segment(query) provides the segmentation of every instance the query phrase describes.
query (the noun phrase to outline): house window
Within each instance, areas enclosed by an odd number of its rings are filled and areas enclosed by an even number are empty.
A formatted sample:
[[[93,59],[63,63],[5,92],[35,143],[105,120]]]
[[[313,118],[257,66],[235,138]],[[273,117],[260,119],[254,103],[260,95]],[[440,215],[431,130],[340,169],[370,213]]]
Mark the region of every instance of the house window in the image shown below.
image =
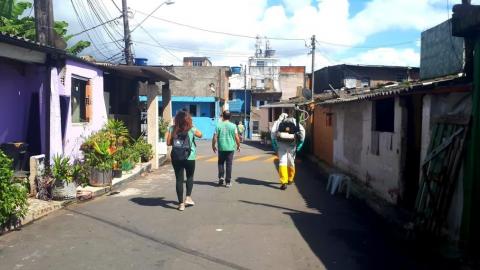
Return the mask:
[[[265,83],[265,79],[261,79],[261,83]]]
[[[203,66],[203,65],[202,61],[192,61],[192,66]]]
[[[394,132],[394,128],[395,106],[395,98],[390,98],[374,101],[373,113],[374,115],[372,125],[373,123],[373,130],[379,132]]]
[[[189,105],[189,111],[192,117],[193,115],[193,117],[197,116],[199,110],[198,109],[198,105],[194,104],[190,104],[192,105]]]
[[[363,88],[370,87],[370,78],[362,78],[361,81],[361,87]]]
[[[72,78],[71,95],[71,105],[72,123],[82,123],[87,122],[86,109],[86,92],[87,80],[80,79],[76,78]]]
[[[257,61],[257,66],[262,67],[266,66],[265,65],[265,62],[263,61]]]
[[[273,110],[274,109],[270,108],[268,110],[268,120],[269,122],[273,122]]]
[[[252,121],[252,132],[255,134],[259,134],[259,121]]]
[[[233,92],[231,91],[229,91],[229,100],[233,100],[234,98]]]

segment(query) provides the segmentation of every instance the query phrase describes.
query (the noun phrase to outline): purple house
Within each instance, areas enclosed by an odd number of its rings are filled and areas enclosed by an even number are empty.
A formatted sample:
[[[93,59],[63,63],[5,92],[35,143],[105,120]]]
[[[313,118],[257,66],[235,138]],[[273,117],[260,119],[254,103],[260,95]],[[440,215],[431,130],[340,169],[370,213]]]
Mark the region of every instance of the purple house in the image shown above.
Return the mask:
[[[21,144],[23,156],[29,156],[39,154],[46,154],[50,157],[56,154],[64,154],[73,158],[80,157],[79,148],[84,139],[93,132],[99,130],[107,121],[107,109],[105,105],[103,85],[103,71],[99,66],[76,57],[67,55],[65,51],[46,46],[24,39],[7,35],[0,35],[0,147],[7,151]],[[14,153],[10,153],[19,159],[23,159],[17,170],[27,169],[25,159]]]
[[[104,86],[103,71],[95,64],[71,57],[67,57],[65,64],[61,70],[57,70],[58,74],[52,74],[53,81],[57,82],[58,88],[56,89],[52,87],[51,119],[50,123],[51,127],[51,145],[50,149],[51,153],[63,153],[74,158],[81,158],[80,147],[86,137],[92,133],[101,129],[107,121],[107,111],[104,98]]]
[[[15,36],[0,34],[0,148],[15,158],[16,170],[28,170],[28,156],[44,154],[51,159],[54,155],[63,154],[73,159],[81,158],[80,146],[90,134],[102,128],[109,118],[119,119],[125,122],[132,136],[136,137],[140,136],[140,113],[138,101],[139,92],[142,85],[147,85],[149,95],[153,97],[163,93],[166,99],[170,99],[169,80],[180,80],[175,75],[161,67],[112,65],[108,63],[96,64],[68,54],[64,51]],[[150,106],[149,132],[148,137],[151,144],[156,145],[158,138],[158,107]],[[152,101],[148,104],[158,104]],[[155,82],[161,82],[160,86]]]
[[[12,151],[12,143],[22,142],[30,155],[37,154],[46,153],[49,140],[47,139],[49,135],[48,126],[48,116],[50,77],[50,68],[47,63],[51,54],[55,49],[14,37],[5,35],[0,35],[0,144],[4,151]],[[16,170],[24,169],[25,161],[20,164],[16,164]]]

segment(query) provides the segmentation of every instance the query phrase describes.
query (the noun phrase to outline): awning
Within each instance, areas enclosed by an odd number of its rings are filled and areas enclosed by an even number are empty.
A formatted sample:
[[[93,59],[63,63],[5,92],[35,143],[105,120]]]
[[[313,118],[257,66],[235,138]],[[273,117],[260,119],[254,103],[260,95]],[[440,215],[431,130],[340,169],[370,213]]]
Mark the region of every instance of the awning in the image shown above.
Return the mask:
[[[165,82],[171,80],[181,81],[181,79],[174,74],[168,71],[162,67],[148,66],[137,66],[117,65],[101,64],[97,64],[105,70],[110,72],[114,72],[131,77],[143,78],[143,79],[155,81],[161,81]]]

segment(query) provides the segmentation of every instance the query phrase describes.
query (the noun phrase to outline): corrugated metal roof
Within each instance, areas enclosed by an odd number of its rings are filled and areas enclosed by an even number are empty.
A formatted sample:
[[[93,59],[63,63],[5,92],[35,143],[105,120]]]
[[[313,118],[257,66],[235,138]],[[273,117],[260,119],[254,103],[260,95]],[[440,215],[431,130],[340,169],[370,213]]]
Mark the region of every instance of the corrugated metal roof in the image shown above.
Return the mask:
[[[24,37],[14,35],[4,32],[0,32],[0,41],[4,41],[12,43],[18,43],[16,44],[22,43],[25,45],[35,46],[36,47],[40,50],[54,50],[63,51],[56,48],[55,47],[40,43],[36,41],[28,39]]]
[[[458,75],[452,75],[434,79],[430,80],[416,82],[411,84],[408,84],[389,86],[377,89],[343,95],[337,98],[329,99],[318,103],[323,105],[344,103],[348,102],[366,100],[384,97],[389,97],[411,92],[423,90],[433,89],[438,86],[442,86],[449,83],[460,83],[465,81],[462,73]]]

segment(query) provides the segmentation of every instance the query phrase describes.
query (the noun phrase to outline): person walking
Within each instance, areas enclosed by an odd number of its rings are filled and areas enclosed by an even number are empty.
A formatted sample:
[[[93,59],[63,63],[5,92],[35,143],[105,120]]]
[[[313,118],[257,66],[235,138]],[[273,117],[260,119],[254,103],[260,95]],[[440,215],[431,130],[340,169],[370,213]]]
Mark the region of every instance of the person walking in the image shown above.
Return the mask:
[[[171,157],[172,165],[174,169],[176,180],[176,191],[179,204],[178,210],[183,211],[186,206],[193,206],[195,204],[191,197],[193,186],[193,181],[195,169],[196,150],[195,137],[199,138],[203,137],[201,131],[195,128],[192,123],[192,118],[188,112],[182,110],[177,113],[174,120],[174,125],[169,128],[166,134],[167,142],[167,146],[172,146]],[[184,201],[184,190],[185,172],[186,174],[186,196]]]
[[[213,136],[212,145],[212,149],[216,154],[218,149],[218,185],[221,186],[223,185],[225,180],[226,187],[231,187],[231,180],[233,160],[235,150],[240,151],[240,140],[237,129],[236,125],[230,122],[231,113],[227,110],[222,113],[222,121],[217,124],[216,130]],[[226,174],[225,171],[225,162],[226,164]]]
[[[237,128],[240,140],[240,142],[244,142],[243,141],[244,138],[243,138],[245,130],[245,127],[240,120],[239,122],[238,120],[237,124]]]
[[[305,138],[305,130],[303,126],[297,122],[295,118],[293,118],[293,110],[288,113],[282,113],[278,119],[273,125],[271,131],[272,146],[275,152],[277,153],[279,161],[279,166],[278,171],[281,184],[280,190],[285,190],[287,186],[293,183],[295,175],[295,160],[296,154],[303,146]]]

